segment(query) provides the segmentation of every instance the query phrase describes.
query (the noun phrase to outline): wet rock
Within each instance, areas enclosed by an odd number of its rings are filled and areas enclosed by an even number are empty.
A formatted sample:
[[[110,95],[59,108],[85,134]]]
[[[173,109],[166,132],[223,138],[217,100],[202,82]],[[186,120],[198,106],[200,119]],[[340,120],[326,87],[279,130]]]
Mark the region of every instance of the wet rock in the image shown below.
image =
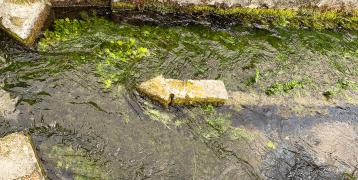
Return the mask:
[[[66,7],[83,6],[109,6],[110,4],[110,0],[51,0],[51,3],[53,7]]]
[[[18,111],[16,111],[16,105],[18,101],[18,98],[11,98],[9,93],[1,89],[0,90],[0,116],[4,117],[6,119],[16,119],[17,115],[18,115]]]
[[[4,137],[0,139],[0,179],[22,179],[41,180],[45,179],[43,174],[39,163],[36,157],[33,147],[32,147],[30,138],[20,133],[15,133]]]
[[[145,94],[154,100],[155,100],[166,106],[171,102],[170,93],[169,89],[167,87],[165,80],[163,76],[159,76],[152,79],[142,83],[138,88],[139,91]]]
[[[358,0],[289,0],[291,1],[283,0],[205,0],[207,1],[199,0],[174,0],[170,2],[181,6],[192,5],[207,5],[220,7],[224,6],[229,7],[238,7],[261,8],[292,8],[297,9],[295,8],[310,7],[318,7],[326,9],[358,9]],[[168,3],[168,1],[159,0],[153,1],[148,1],[144,0],[142,1],[132,0],[128,1],[140,6],[144,4],[163,3],[163,4]],[[112,0],[112,8],[118,8],[123,6],[122,2],[128,2],[123,0]]]
[[[228,98],[228,94],[226,90],[225,86],[223,82],[218,80],[185,80],[185,81],[173,79],[166,79],[162,76],[158,76],[148,81],[144,82],[138,86],[138,90],[144,94],[159,102],[165,106],[167,106],[171,103],[175,105],[186,104],[207,103],[220,104],[225,103]]]
[[[49,10],[49,5],[47,0],[0,0],[0,26],[13,37],[21,42],[26,45],[31,45],[38,36],[45,21],[47,17]]]

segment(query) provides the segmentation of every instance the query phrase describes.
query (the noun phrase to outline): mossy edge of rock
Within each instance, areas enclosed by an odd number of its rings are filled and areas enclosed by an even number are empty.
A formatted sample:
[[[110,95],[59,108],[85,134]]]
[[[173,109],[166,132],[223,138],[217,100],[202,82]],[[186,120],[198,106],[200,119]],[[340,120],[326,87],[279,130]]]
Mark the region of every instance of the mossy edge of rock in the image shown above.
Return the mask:
[[[302,28],[309,28],[321,30],[326,29],[336,29],[343,28],[349,30],[358,30],[358,9],[345,11],[339,10],[327,10],[311,7],[295,9],[289,8],[285,9],[281,8],[264,8],[234,7],[221,7],[213,5],[194,5],[192,4],[182,5],[170,2],[161,3],[156,1],[148,1],[141,3],[124,2],[119,1],[117,2],[112,2],[111,7],[114,14],[118,13],[119,14],[124,11],[136,11],[140,13],[147,13],[154,12],[161,15],[170,16],[187,15],[194,19],[204,20],[218,17],[223,20],[238,23],[247,26],[251,26],[254,24],[277,27]]]

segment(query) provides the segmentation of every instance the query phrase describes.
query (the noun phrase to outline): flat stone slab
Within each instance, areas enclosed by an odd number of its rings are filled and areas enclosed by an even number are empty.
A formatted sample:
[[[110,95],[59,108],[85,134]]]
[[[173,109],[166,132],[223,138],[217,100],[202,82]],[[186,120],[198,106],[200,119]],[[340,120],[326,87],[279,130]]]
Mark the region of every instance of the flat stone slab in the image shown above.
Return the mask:
[[[26,45],[31,45],[35,40],[39,34],[44,23],[47,18],[49,7],[47,0],[0,0],[0,27],[2,28],[12,36],[21,42]]]
[[[30,138],[21,133],[14,133],[0,139],[0,180],[20,179],[39,180],[44,180],[45,178],[40,167],[40,165],[36,157],[35,153],[31,144]]]
[[[225,103],[228,99],[228,94],[226,90],[225,86],[223,82],[219,80],[186,80],[166,79],[161,75],[142,83],[136,88],[142,93],[159,102],[165,106],[168,106],[171,102],[173,105],[194,104],[221,104]]]

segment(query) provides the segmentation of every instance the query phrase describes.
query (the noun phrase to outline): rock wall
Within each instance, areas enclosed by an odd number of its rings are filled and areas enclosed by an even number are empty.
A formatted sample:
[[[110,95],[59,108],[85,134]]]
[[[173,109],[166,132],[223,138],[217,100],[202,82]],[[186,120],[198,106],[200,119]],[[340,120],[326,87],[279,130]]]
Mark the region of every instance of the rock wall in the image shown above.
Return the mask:
[[[151,11],[168,12],[168,10],[173,14],[177,14],[176,20],[185,21],[189,18],[194,19],[191,11],[182,13],[180,8],[196,6],[203,6],[201,7],[193,7],[195,12],[206,13],[208,10],[214,14],[220,12],[226,13],[226,7],[233,7],[230,13],[235,14],[238,10],[233,8],[241,7],[250,8],[289,9],[311,8],[325,10],[340,10],[344,12],[352,12],[354,18],[347,19],[345,14],[337,17],[334,13],[332,18],[331,13],[321,17],[317,16],[320,20],[324,20],[318,26],[326,26],[325,23],[331,28],[333,23],[340,24],[344,23],[349,24],[343,28],[352,29],[358,29],[358,0],[0,0],[0,27],[10,34],[14,38],[28,46],[34,43],[40,32],[49,13],[50,7],[81,7],[101,7],[112,8],[115,19],[122,20],[128,16],[133,19],[150,19],[157,21],[156,17],[141,17],[143,10],[147,10],[147,13]],[[274,12],[268,11],[266,12],[248,12],[252,15],[256,15],[260,21],[262,13],[265,17],[267,14],[272,18],[278,18],[275,14],[280,13],[285,20],[285,15],[291,16],[292,12]],[[161,19],[160,23],[166,23],[172,19],[168,17],[158,17]],[[123,10],[138,10],[133,17],[133,12],[123,11]],[[306,22],[302,22],[299,26],[307,24]],[[309,23],[314,24],[315,18]],[[154,7],[154,9],[146,8],[144,7]],[[241,17],[235,17],[240,21]],[[304,11],[303,16],[307,15]],[[309,17],[313,14],[308,14]],[[237,21],[235,18],[233,21]]]
[[[125,2],[129,2],[137,4],[149,4],[155,2],[168,3],[175,3],[183,6],[186,5],[211,5],[215,6],[236,7],[241,7],[258,8],[262,7],[267,8],[292,8],[296,9],[304,7],[312,7],[324,9],[343,9],[347,10],[358,9],[358,0],[112,0],[112,3]]]

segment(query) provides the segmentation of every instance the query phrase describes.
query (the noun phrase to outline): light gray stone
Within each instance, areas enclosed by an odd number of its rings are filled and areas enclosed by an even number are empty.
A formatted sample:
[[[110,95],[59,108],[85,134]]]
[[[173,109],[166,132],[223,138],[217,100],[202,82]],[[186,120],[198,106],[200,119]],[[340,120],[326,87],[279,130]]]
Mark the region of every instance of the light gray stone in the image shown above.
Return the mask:
[[[47,0],[0,0],[0,26],[12,36],[21,42],[26,45],[31,45],[35,40],[39,34],[44,23],[47,18],[49,7]]]
[[[0,179],[3,180],[19,179],[22,180],[43,180],[45,179],[31,143],[30,138],[21,133],[14,133],[0,139]]]
[[[16,105],[18,101],[18,98],[11,98],[10,94],[7,92],[1,89],[0,90],[0,116],[4,117],[6,119],[16,119],[18,114],[18,111],[16,111]]]

